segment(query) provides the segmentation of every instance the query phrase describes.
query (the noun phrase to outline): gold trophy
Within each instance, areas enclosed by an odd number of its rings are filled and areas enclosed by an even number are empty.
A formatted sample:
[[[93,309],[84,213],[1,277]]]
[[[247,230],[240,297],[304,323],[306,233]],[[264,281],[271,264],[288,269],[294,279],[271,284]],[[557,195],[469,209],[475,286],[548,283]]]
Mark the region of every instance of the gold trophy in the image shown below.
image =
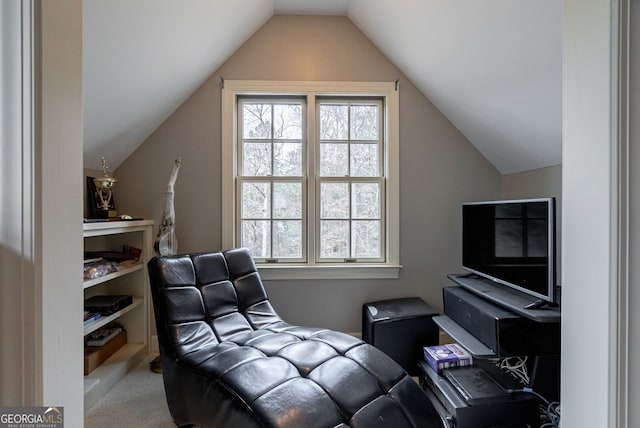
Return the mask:
[[[107,165],[104,157],[101,157],[102,175],[103,176],[94,178],[93,181],[96,187],[96,192],[99,199],[99,208],[103,211],[104,217],[116,217],[118,212],[112,209],[111,210],[113,197],[113,189],[118,181],[113,177],[112,177],[108,171],[109,166]]]

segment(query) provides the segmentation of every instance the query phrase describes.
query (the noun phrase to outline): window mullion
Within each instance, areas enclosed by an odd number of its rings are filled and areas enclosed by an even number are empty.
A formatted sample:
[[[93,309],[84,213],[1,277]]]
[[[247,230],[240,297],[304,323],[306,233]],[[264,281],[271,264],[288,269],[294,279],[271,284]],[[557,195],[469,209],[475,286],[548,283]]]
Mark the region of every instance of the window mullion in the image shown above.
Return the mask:
[[[272,102],[270,113],[271,126],[270,133],[270,138],[271,152],[269,181],[270,185],[270,209],[269,213],[270,235],[270,242],[269,257],[266,261],[277,260],[274,254],[275,230],[274,213],[274,199],[275,195],[274,192],[275,188],[274,183],[275,161],[275,119],[275,107]]]
[[[352,214],[353,206],[352,191],[353,193],[352,174],[351,156],[352,148],[352,137],[351,126],[352,120],[351,107],[352,105],[350,101],[347,105],[347,174],[345,177],[348,183],[348,200],[349,206],[347,219],[348,225],[348,260],[355,260],[353,253],[353,216]]]
[[[271,150],[271,160],[270,158],[271,171],[270,176],[274,177],[275,165],[275,128],[274,130],[275,124],[275,111],[274,113],[275,107],[273,103],[271,106],[270,118],[271,120],[270,140]]]
[[[354,242],[353,237],[353,203],[353,183],[349,176],[348,183],[348,201],[349,205],[348,214],[348,249],[348,260],[355,260],[353,252],[353,246]]]
[[[274,194],[275,189],[273,177],[270,181],[270,191],[271,195],[270,200],[270,211],[269,215],[270,219],[270,227],[271,231],[270,236],[270,249],[269,253],[271,257],[266,260],[275,260],[277,259],[274,254],[275,230],[275,213],[274,209],[275,203],[274,204],[275,192]],[[272,157],[272,165],[273,163],[273,155]]]
[[[318,181],[317,170],[320,146],[319,141],[319,126],[316,125],[319,118],[319,112],[316,107],[315,93],[310,92],[306,94],[307,98],[307,115],[306,119],[307,131],[307,160],[306,164],[307,170],[306,176],[307,204],[307,222],[305,229],[307,240],[308,263],[313,264],[317,263],[317,244],[319,237],[319,226],[320,220],[316,217],[317,207],[319,207],[319,192],[317,191]]]
[[[352,121],[351,112],[351,103],[347,103],[347,142],[346,140],[347,146],[347,173],[346,177],[352,177],[351,164],[351,151],[352,149],[351,142],[352,137],[351,132],[351,119]]]

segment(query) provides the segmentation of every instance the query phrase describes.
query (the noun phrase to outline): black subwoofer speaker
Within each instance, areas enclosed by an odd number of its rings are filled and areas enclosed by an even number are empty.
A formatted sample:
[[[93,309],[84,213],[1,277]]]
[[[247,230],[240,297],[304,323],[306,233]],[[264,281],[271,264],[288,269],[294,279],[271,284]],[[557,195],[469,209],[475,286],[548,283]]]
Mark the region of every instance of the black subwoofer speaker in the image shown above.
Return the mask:
[[[438,345],[438,328],[431,318],[439,314],[435,309],[418,297],[394,299],[365,303],[362,308],[362,326],[363,340],[381,350],[391,357],[398,363],[411,375],[418,375],[418,362],[423,359],[423,346]]]

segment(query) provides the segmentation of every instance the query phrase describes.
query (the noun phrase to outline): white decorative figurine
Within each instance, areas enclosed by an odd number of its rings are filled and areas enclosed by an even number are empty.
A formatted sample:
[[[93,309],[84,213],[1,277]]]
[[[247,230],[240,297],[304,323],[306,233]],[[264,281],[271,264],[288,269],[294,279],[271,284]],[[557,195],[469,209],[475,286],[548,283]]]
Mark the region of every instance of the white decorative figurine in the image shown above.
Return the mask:
[[[168,185],[166,196],[166,203],[162,218],[162,222],[159,226],[159,232],[154,244],[154,248],[157,254],[161,256],[168,255],[172,255],[177,253],[177,240],[175,232],[174,187],[181,164],[182,160],[179,156],[175,161]]]

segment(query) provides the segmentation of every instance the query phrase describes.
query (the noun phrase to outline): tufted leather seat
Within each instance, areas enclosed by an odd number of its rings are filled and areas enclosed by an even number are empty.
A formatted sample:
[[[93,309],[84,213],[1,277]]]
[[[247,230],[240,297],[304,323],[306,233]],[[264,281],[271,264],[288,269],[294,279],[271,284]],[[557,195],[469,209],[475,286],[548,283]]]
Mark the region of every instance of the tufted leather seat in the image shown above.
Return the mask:
[[[251,256],[245,248],[222,252],[156,257],[148,263],[166,395],[171,414],[177,424],[211,427],[394,427],[442,427],[443,423],[419,386],[393,360],[377,349],[347,334],[320,328],[309,328],[290,325],[283,321],[272,308]]]

